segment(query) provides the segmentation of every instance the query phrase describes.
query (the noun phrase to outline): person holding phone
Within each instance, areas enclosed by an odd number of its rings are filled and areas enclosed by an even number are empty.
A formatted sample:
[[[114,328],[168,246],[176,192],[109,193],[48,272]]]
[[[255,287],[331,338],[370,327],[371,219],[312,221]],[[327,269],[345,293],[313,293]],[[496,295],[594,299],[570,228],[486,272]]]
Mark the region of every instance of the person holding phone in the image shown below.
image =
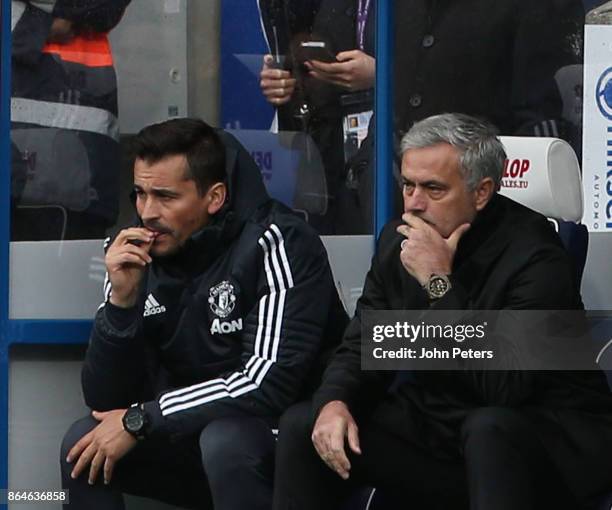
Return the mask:
[[[278,130],[303,131],[311,136],[321,156],[327,187],[327,210],[325,214],[311,216],[311,223],[323,234],[343,233],[344,227],[338,221],[338,194],[346,176],[346,163],[354,154],[349,132],[349,115],[361,114],[361,136],[359,143],[365,138],[372,113],[373,100],[372,93],[375,77],[374,38],[374,16],[376,0],[325,0],[310,2],[260,0],[259,4],[270,54],[264,56],[260,79],[261,92],[277,110]]]

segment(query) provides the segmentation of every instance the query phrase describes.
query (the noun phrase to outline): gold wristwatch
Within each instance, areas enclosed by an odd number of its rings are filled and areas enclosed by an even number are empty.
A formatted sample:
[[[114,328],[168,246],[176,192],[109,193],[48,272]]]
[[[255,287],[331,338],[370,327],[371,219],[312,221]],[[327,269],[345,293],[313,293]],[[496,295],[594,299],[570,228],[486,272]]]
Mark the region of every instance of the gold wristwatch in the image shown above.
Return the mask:
[[[439,299],[445,295],[452,287],[450,280],[448,275],[442,275],[432,274],[429,278],[428,282],[423,286],[428,295],[430,300],[435,300]]]

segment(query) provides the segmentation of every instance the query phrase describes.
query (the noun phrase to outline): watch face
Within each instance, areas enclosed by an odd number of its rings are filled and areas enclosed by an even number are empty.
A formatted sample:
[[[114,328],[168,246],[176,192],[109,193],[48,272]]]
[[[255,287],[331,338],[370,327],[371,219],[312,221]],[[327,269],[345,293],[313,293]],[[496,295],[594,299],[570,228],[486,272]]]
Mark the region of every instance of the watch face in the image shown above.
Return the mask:
[[[450,286],[447,278],[440,276],[432,276],[429,282],[429,286],[428,287],[430,296],[434,298],[439,298],[443,296],[448,290]]]
[[[144,425],[144,418],[141,410],[137,408],[130,408],[126,413],[124,421],[124,425],[127,431],[135,433],[139,433]]]

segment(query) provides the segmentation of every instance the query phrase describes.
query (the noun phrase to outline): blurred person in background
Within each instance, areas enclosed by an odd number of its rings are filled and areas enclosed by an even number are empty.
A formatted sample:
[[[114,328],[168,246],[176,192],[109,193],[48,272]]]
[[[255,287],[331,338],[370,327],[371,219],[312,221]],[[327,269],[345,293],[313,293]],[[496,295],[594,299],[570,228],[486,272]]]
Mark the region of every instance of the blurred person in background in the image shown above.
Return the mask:
[[[37,240],[103,238],[107,228],[114,224],[118,213],[120,156],[116,75],[107,34],[119,23],[130,0],[44,0],[34,1],[12,0],[12,61],[11,136],[15,149],[13,159],[12,240]]]
[[[309,221],[322,234],[338,234],[349,233],[351,220],[347,226],[341,197],[347,178],[347,165],[354,157],[368,131],[373,105],[373,89],[375,78],[374,36],[376,0],[341,0],[297,1],[260,0],[259,5],[266,37],[271,53],[264,56],[260,85],[267,100],[277,108],[276,129],[283,131],[301,131],[310,135],[320,156],[326,183],[326,212],[310,215]],[[307,193],[308,176],[302,176],[297,185],[296,202],[298,209],[302,199],[299,195]],[[303,43],[325,43],[325,50],[318,53],[304,49]]]
[[[460,112],[484,118],[496,125],[502,136],[549,136],[569,138],[576,135],[562,118],[562,100],[556,78],[559,69],[582,62],[582,34],[584,22],[584,9],[581,0],[498,1],[494,7],[486,0],[435,1],[431,0],[408,0],[395,3],[396,25],[395,76],[395,127],[400,137],[417,121],[442,112]]]

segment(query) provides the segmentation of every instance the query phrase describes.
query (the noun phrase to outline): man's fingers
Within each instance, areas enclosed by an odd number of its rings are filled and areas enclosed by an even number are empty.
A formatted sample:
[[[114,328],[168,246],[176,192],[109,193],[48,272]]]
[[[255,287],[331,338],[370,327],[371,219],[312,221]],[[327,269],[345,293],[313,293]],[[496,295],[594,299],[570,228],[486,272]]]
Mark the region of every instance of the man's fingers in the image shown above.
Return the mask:
[[[397,227],[396,230],[399,234],[404,236],[404,237],[408,239],[410,236],[410,232],[411,228],[407,225],[404,224]]]
[[[140,256],[132,253],[123,253],[115,256],[112,262],[120,266],[129,265],[145,266],[149,263]]]
[[[88,478],[88,482],[91,486],[94,484],[97,478],[100,468],[102,468],[105,462],[105,457],[104,453],[100,450],[98,450],[92,460],[90,464],[89,474]]]
[[[313,434],[311,438],[314,447],[318,455],[323,459],[324,453],[325,455],[325,451],[322,447],[319,436],[315,436],[315,434]]]
[[[321,61],[315,60],[309,61],[311,70],[318,71],[332,76],[336,76],[341,75],[347,71],[350,63],[346,62],[342,63],[326,63]]]
[[[144,243],[149,243],[154,240],[154,234],[146,228],[133,227],[131,228],[125,229],[120,232],[115,239],[112,246],[117,246],[121,244],[125,244],[131,241],[136,240],[142,241]]]
[[[345,480],[349,478],[350,462],[347,467],[348,460],[344,455],[345,460],[342,459],[342,456],[337,455],[333,455],[328,463],[327,461],[328,466],[334,471],[342,478]]]
[[[107,457],[104,462],[103,474],[104,480],[104,484],[107,485],[111,482],[114,469],[114,466],[115,462],[111,458]]]
[[[260,75],[260,79],[263,81],[268,80],[274,82],[280,80],[287,80],[292,79],[290,71],[286,71],[279,69],[274,69],[265,69],[261,71]]]
[[[345,439],[343,429],[333,431],[330,438],[331,461],[334,466],[336,471],[342,476],[345,471],[347,474],[350,469],[350,462],[345,451]]]
[[[328,448],[322,448],[319,444],[318,448],[315,446],[320,457],[328,467],[344,479],[347,479],[349,474],[350,464],[343,451],[339,452],[335,452]]]
[[[80,455],[76,464],[71,473],[71,477],[74,479],[78,478],[85,468],[89,465],[97,450],[91,443]]]
[[[329,434],[315,431],[311,437],[315,449],[320,458],[324,461],[326,465],[344,479],[348,479],[348,469],[350,469],[350,464],[344,453],[343,446],[340,446],[340,451],[334,451],[334,445],[343,445],[342,440],[339,441],[332,439],[333,436]]]
[[[349,423],[347,436],[349,445],[353,452],[360,455],[361,453],[357,424],[353,423]]]
[[[295,79],[288,79],[286,80],[275,81],[272,85],[272,81],[265,84],[262,80],[262,92],[266,97],[271,98],[284,97],[292,95],[296,83]]]
[[[402,220],[410,227],[416,229],[425,229],[425,230],[429,229],[434,230],[429,224],[419,217],[411,213],[404,213],[402,216]]]
[[[69,463],[73,462],[74,460],[80,456],[83,451],[88,447],[92,440],[93,434],[93,430],[80,439],[71,449],[68,454],[66,460]]]
[[[121,251],[115,255],[119,255],[123,253],[129,253],[137,256],[147,263],[151,263],[153,260],[147,251],[141,247],[132,244],[128,244],[121,247]]]
[[[359,57],[362,53],[360,50],[348,50],[350,51],[345,51],[341,52],[336,55],[336,59],[340,62],[344,62],[349,60],[353,60]]]
[[[456,228],[454,232],[449,236],[446,242],[449,247],[454,251],[456,251],[458,243],[463,235],[469,230],[471,226],[469,223],[465,223]]]

